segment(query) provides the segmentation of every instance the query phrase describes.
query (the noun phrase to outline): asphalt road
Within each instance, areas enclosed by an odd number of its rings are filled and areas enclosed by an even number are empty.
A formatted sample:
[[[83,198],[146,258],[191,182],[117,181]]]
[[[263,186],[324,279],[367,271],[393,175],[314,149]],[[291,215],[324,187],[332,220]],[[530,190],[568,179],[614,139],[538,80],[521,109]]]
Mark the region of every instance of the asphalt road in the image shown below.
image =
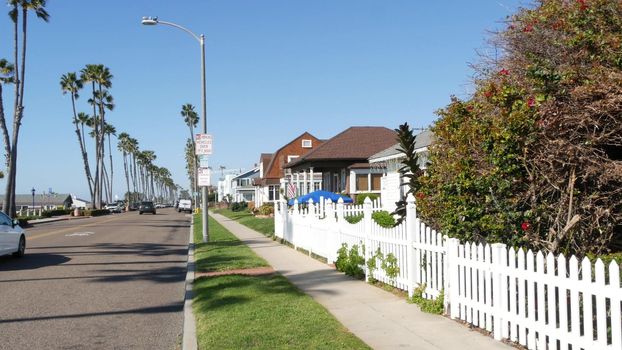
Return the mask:
[[[43,224],[27,229],[27,249],[24,258],[0,257],[0,349],[175,349],[179,347],[182,332],[184,287],[190,219],[187,215],[178,213],[171,209],[159,209],[157,215],[132,212],[101,217],[65,221]]]

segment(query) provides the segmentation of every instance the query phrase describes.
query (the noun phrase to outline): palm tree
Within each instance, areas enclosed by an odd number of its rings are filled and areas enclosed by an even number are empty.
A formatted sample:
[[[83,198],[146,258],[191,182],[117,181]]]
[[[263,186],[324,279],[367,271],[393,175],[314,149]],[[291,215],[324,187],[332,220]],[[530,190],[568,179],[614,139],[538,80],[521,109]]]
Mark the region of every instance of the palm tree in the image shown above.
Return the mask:
[[[108,140],[110,171],[110,176],[108,186],[109,193],[109,197],[108,198],[112,199],[113,197],[113,191],[112,187],[113,183],[113,177],[114,173],[113,168],[112,154],[111,141],[111,136],[116,136],[116,129],[113,125],[106,123],[104,127],[104,134],[107,135]]]
[[[196,147],[194,137],[194,129],[197,125],[199,120],[197,112],[195,110],[193,105],[189,103],[182,105],[181,115],[184,119],[184,121],[189,128],[190,135],[190,139],[192,144],[191,153],[192,151],[192,160],[193,162],[192,167],[194,174],[193,176],[194,180],[191,184],[193,193],[196,193],[197,189],[197,161],[195,153]],[[195,201],[196,203],[196,196]]]
[[[6,122],[4,110],[3,93],[3,85],[14,83],[14,66],[5,59],[0,59],[0,122],[2,131],[6,154],[10,154],[10,145],[9,141],[8,130],[6,126]]]
[[[73,123],[75,126],[75,131],[80,145],[80,149],[83,160],[85,173],[89,188],[89,192],[91,196],[91,200],[93,200],[92,178],[88,159],[88,155],[85,147],[83,134],[84,130],[82,126],[82,133],[79,126],[84,123],[85,119],[88,119],[88,115],[84,113],[77,114],[75,102],[79,97],[78,91],[83,88],[83,82],[77,76],[76,72],[70,72],[61,76],[60,84],[63,94],[70,93],[71,97],[73,116]]]
[[[87,64],[81,71],[81,80],[91,83],[92,91],[92,97],[89,101],[93,107],[93,115],[96,116],[95,120],[97,121],[94,126],[96,167],[94,184],[94,197],[95,195],[94,208],[101,208],[102,188],[104,177],[103,173],[104,169],[103,163],[104,153],[104,146],[105,110],[112,110],[114,107],[112,96],[105,90],[111,87],[111,80],[113,77],[108,68],[101,64]]]
[[[118,150],[122,152],[124,165],[124,172],[126,179],[127,190],[128,196],[127,201],[128,199],[128,207],[132,201],[130,197],[130,185],[128,165],[128,155],[130,152],[130,137],[128,133],[123,132],[118,135]]]
[[[15,193],[17,162],[17,150],[20,127],[22,125],[23,113],[23,104],[25,81],[25,72],[27,45],[27,27],[28,11],[34,11],[37,17],[46,22],[49,20],[49,15],[45,9],[46,0],[9,0],[8,4],[10,8],[9,16],[13,22],[13,27],[14,65],[12,69],[12,81],[15,85],[14,94],[15,92],[12,136],[9,137],[6,121],[2,118],[4,122],[0,122],[0,127],[3,128],[2,133],[4,141],[8,166],[7,171],[8,175],[3,206],[3,210],[13,218],[15,215]],[[20,19],[21,17],[22,30],[21,54],[20,56],[19,34],[18,36]]]

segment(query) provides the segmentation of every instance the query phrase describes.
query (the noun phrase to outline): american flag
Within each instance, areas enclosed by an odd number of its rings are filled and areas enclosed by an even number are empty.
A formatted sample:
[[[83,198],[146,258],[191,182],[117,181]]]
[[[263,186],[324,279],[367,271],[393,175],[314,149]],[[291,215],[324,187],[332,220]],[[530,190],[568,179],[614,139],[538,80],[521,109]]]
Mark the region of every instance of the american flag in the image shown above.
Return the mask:
[[[293,183],[289,183],[287,187],[287,196],[290,198],[294,198],[296,195],[296,185]]]

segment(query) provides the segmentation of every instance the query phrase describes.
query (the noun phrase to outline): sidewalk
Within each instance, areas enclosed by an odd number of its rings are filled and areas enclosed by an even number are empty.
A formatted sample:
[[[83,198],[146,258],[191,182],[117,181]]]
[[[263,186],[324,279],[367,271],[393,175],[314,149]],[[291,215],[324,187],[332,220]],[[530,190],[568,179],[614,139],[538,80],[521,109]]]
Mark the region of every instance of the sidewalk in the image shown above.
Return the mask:
[[[403,299],[381,289],[353,279],[320,262],[284,245],[277,243],[257,232],[221,215],[210,213],[211,217],[215,219],[271,264],[273,268],[322,305],[353,333],[374,349],[394,349],[398,348],[423,350],[432,349],[511,349],[513,348],[470,329],[465,326],[441,316],[422,313],[416,305],[408,303]]]

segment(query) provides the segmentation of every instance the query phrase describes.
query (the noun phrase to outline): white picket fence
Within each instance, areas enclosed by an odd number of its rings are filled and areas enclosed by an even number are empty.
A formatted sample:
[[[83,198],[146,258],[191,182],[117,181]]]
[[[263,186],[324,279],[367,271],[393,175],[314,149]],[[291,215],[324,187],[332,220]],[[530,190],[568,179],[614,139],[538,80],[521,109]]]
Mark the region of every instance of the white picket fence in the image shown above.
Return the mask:
[[[414,197],[408,200],[406,219],[401,225],[391,228],[382,228],[371,219],[372,211],[381,210],[380,206],[367,200],[362,208],[350,208],[342,203],[309,203],[304,210],[297,205],[288,210],[284,201],[275,204],[275,234],[293,245],[325,258],[330,264],[337,259],[337,251],[343,244],[365,246],[366,262],[379,247],[383,255],[394,253],[401,273],[392,281],[380,267],[373,272],[373,278],[407,291],[412,297],[415,287],[425,285],[424,298],[436,298],[443,291],[446,312],[454,319],[459,319],[492,333],[497,340],[506,339],[516,342],[530,349],[617,349],[622,349],[622,289],[620,285],[620,269],[615,261],[606,267],[599,258],[594,264],[586,258],[579,262],[575,256],[569,258],[509,248],[502,244],[461,244],[458,240],[445,237],[428,227],[417,218]],[[355,215],[361,210],[364,218],[355,225],[345,221],[346,214]]]

